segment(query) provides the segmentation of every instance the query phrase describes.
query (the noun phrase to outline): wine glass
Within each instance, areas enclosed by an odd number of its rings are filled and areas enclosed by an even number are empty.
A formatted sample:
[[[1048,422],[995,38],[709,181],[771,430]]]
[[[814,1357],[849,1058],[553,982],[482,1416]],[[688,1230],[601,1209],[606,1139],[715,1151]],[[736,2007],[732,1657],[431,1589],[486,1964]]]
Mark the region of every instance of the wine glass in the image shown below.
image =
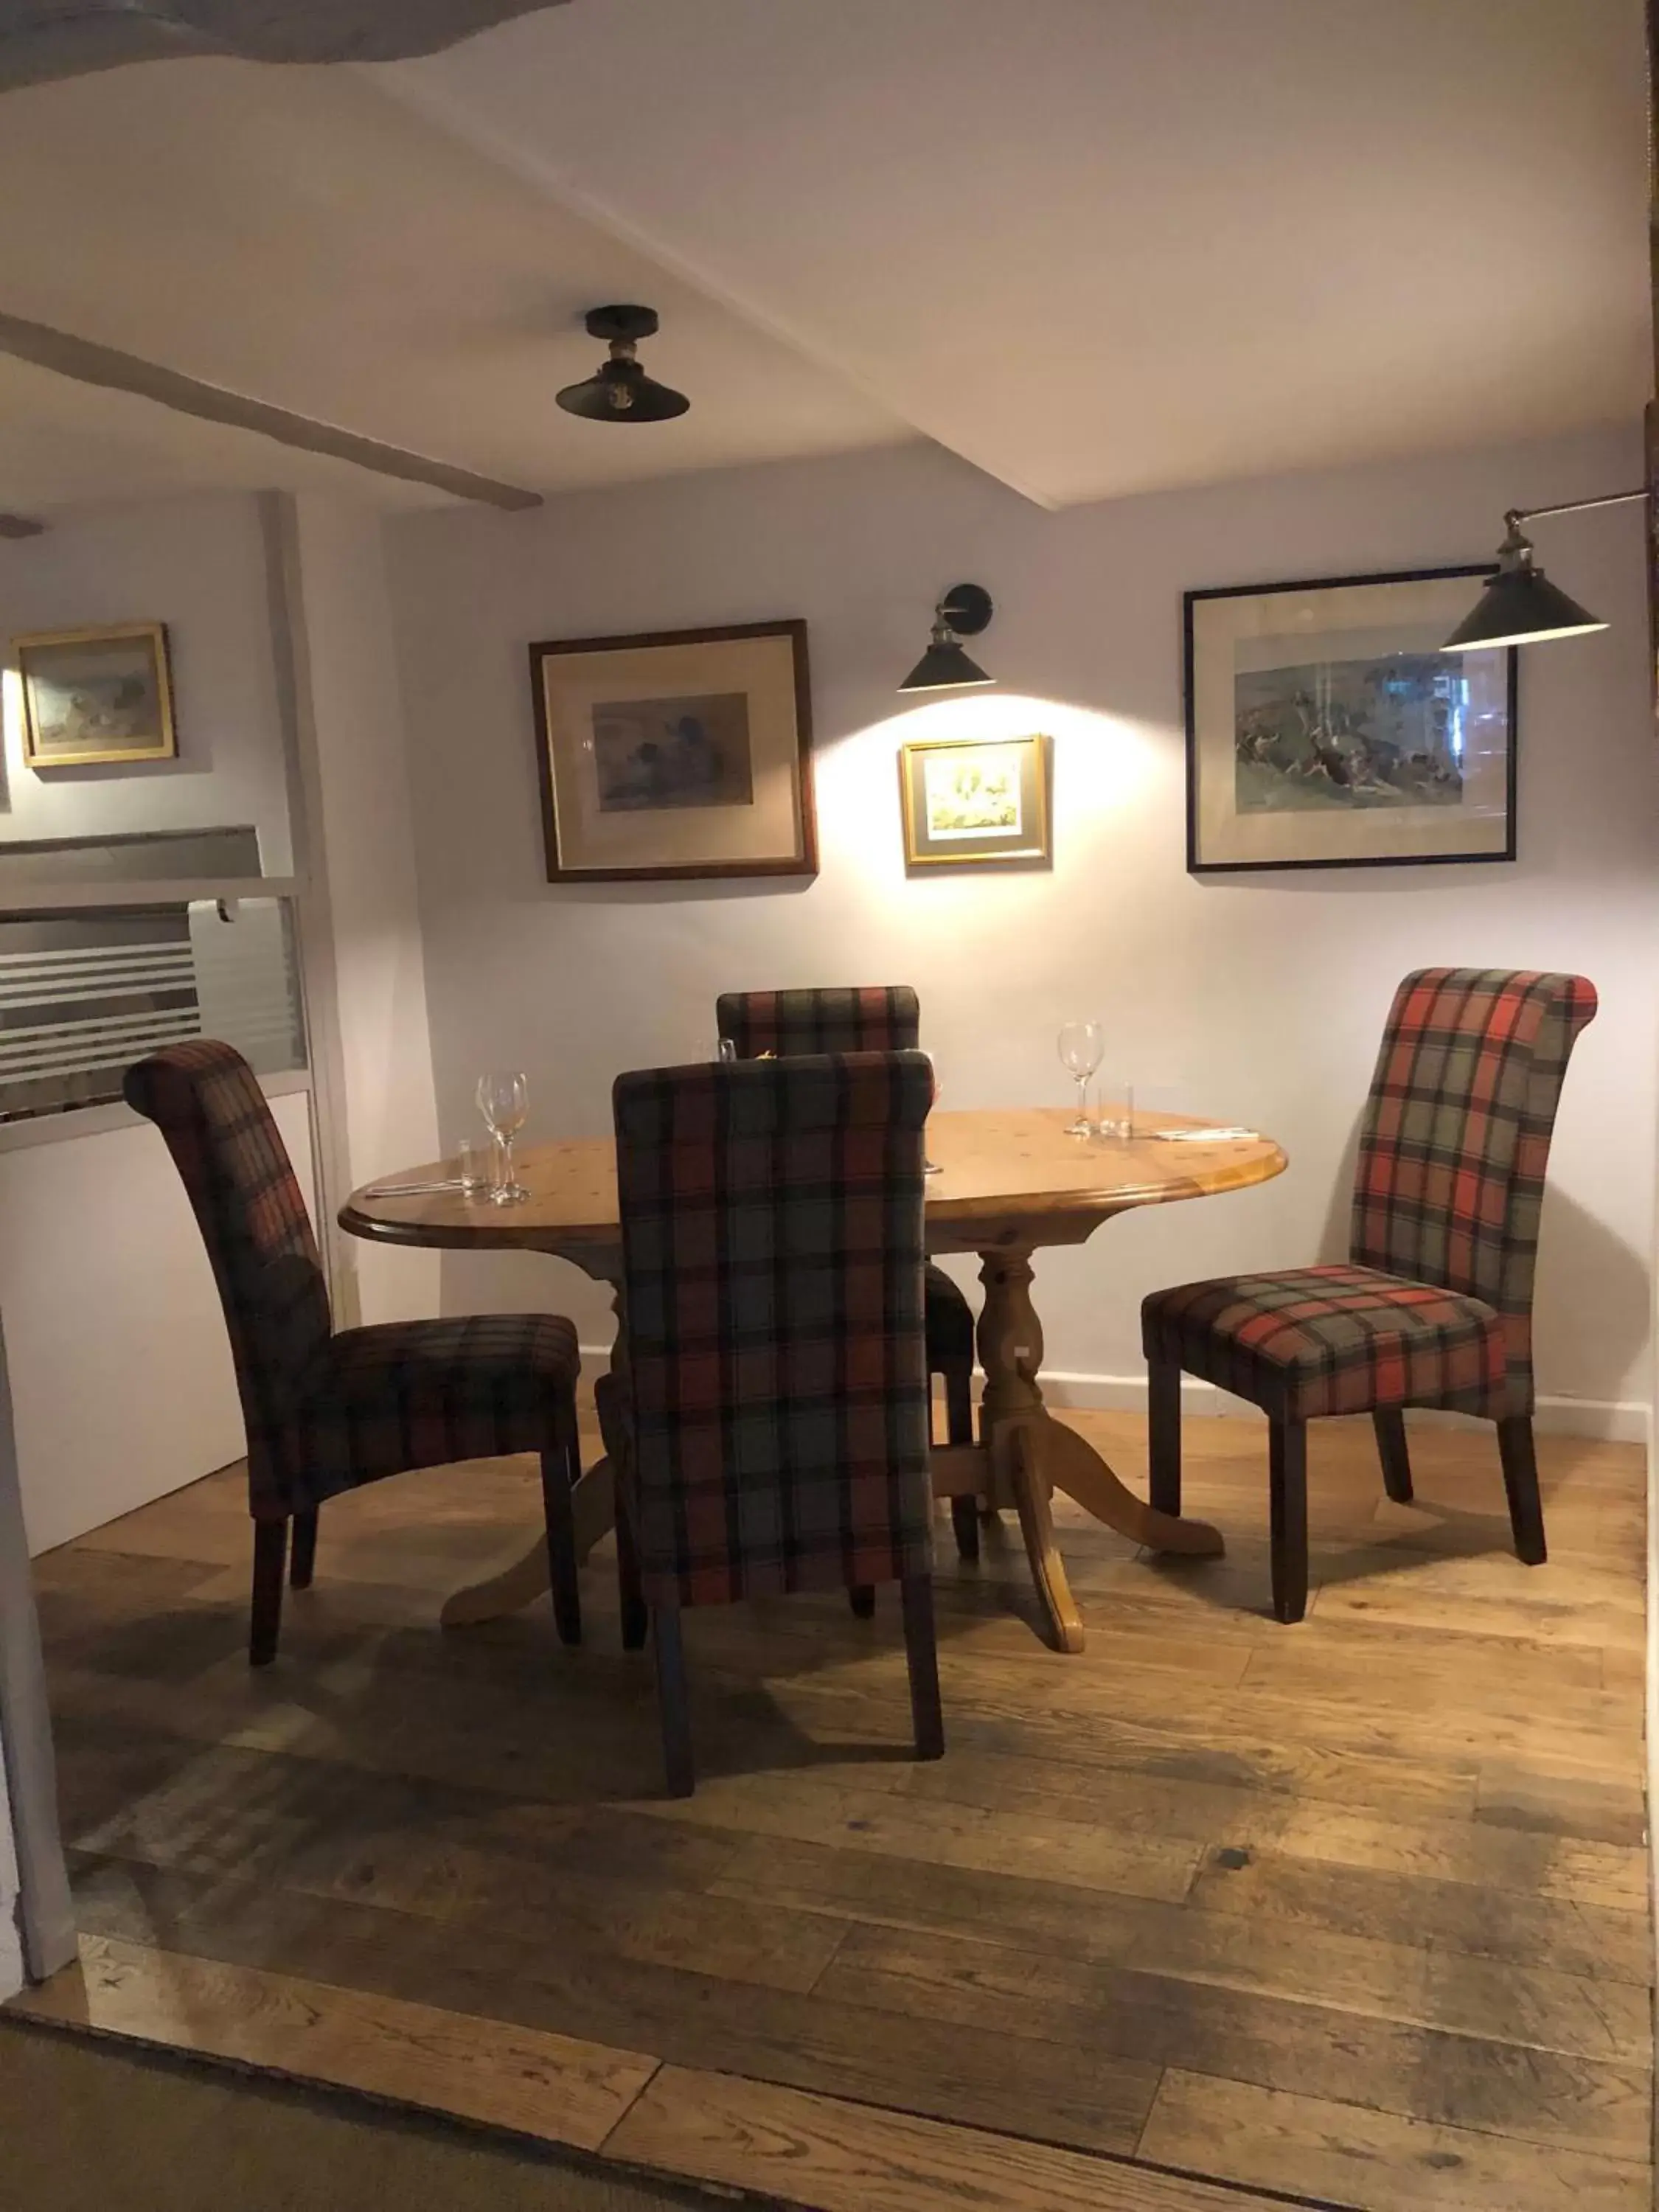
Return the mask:
[[[528,1116],[528,1087],[526,1077],[521,1072],[495,1071],[481,1075],[477,1085],[477,1103],[495,1141],[497,1156],[497,1176],[487,1196],[494,1205],[515,1205],[526,1201],[530,1192],[516,1181],[512,1140]]]
[[[942,1092],[942,1082],[939,1074],[937,1063],[932,1054],[924,1051],[923,1057],[927,1060],[933,1078],[933,1097],[930,1113],[933,1106],[937,1106]],[[936,1176],[942,1172],[940,1166],[927,1158],[924,1150],[923,1173],[928,1176]]]
[[[1103,1032],[1098,1022],[1070,1021],[1061,1025],[1057,1040],[1059,1057],[1078,1085],[1078,1113],[1076,1120],[1067,1127],[1066,1133],[1085,1137],[1092,1133],[1088,1115],[1088,1085],[1101,1064],[1104,1049]]]

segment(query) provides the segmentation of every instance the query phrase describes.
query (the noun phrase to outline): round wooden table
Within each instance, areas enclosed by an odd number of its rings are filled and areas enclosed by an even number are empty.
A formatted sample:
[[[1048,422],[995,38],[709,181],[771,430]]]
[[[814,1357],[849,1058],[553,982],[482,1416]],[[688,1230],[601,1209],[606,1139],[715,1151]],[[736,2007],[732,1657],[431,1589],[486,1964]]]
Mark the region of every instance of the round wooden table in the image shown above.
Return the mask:
[[[1066,1134],[1067,1109],[939,1112],[927,1122],[928,1152],[941,1171],[928,1180],[926,1217],[930,1253],[978,1253],[985,1297],[975,1341],[985,1378],[979,1443],[933,1449],[935,1494],[977,1497],[985,1508],[1014,1508],[1052,1638],[1062,1650],[1080,1651],[1085,1632],[1054,1538],[1049,1498],[1057,1487],[1114,1529],[1152,1550],[1212,1555],[1223,1550],[1221,1534],[1207,1523],[1163,1515],[1134,1494],[1081,1435],[1048,1414],[1039,1384],[1043,1333],[1031,1297],[1036,1249],[1084,1243],[1103,1222],[1124,1211],[1243,1188],[1275,1177],[1287,1164],[1280,1147],[1264,1137],[1168,1142],[1144,1134],[1127,1140],[1079,1139]],[[614,1149],[608,1139],[532,1146],[519,1155],[519,1175],[531,1198],[514,1208],[468,1200],[457,1193],[375,1197],[358,1191],[340,1212],[342,1227],[367,1239],[431,1248],[534,1249],[563,1258],[616,1289],[622,1276]],[[453,1593],[441,1613],[448,1627],[492,1619],[530,1603],[550,1587],[544,1545],[541,1540],[507,1572]],[[611,1524],[609,1468],[602,1461],[578,1484],[577,1548],[585,1554]],[[437,1180],[450,1170],[428,1167],[385,1178],[387,1182]],[[1190,1118],[1152,1115],[1139,1126],[1192,1127]]]

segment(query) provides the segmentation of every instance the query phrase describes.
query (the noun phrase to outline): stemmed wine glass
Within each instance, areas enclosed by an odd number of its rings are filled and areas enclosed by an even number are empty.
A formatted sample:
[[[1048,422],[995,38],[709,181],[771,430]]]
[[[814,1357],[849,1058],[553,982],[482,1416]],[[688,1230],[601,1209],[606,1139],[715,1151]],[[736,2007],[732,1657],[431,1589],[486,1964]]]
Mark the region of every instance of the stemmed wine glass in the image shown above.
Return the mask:
[[[516,1180],[512,1141],[528,1115],[528,1084],[524,1073],[495,1070],[478,1078],[476,1102],[495,1143],[498,1174],[487,1195],[491,1204],[514,1205],[526,1201],[530,1192]]]
[[[1088,1085],[1101,1064],[1105,1046],[1102,1026],[1097,1022],[1070,1021],[1061,1025],[1057,1040],[1059,1056],[1078,1085],[1078,1116],[1065,1133],[1085,1137],[1092,1133],[1088,1115]]]

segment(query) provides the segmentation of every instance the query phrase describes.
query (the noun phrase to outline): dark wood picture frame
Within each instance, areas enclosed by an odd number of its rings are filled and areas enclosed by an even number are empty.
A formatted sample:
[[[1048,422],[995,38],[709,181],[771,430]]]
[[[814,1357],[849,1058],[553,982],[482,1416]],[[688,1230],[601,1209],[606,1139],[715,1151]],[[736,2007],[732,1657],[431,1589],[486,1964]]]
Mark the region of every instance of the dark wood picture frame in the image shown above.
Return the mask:
[[[1185,801],[1186,861],[1188,872],[1196,876],[1339,868],[1463,865],[1513,862],[1516,857],[1518,720],[1518,650],[1505,647],[1504,696],[1508,736],[1504,790],[1505,838],[1502,849],[1473,852],[1443,852],[1217,860],[1200,858],[1198,732],[1196,723],[1195,607],[1208,601],[1462,579],[1477,585],[1496,572],[1491,562],[1188,590],[1182,596],[1182,677],[1186,781]]]
[[[818,871],[811,734],[810,670],[805,621],[800,617],[761,623],[532,642],[528,649],[548,880],[551,883],[690,880],[755,878],[814,878]],[[561,855],[553,750],[544,678],[546,663],[557,657],[779,638],[789,640],[792,655],[799,849],[793,854],[772,858],[679,865],[606,867],[568,866]]]

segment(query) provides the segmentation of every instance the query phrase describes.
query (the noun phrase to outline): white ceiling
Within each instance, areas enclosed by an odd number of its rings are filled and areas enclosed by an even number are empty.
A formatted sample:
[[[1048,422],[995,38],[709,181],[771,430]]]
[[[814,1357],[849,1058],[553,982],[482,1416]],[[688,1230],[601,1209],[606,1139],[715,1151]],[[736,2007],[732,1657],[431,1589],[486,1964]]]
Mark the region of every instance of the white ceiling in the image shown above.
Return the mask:
[[[1541,434],[1636,416],[1650,386],[1642,0],[571,0],[425,60],[364,71],[168,61],[0,98],[0,308],[504,481],[545,489],[928,435],[1047,505]],[[355,483],[396,502],[428,495],[149,405],[0,363],[0,509],[224,483]],[[693,397],[691,414],[662,426],[596,427],[562,415],[552,392],[598,365],[580,313],[611,299],[646,300],[664,317],[645,365]]]
[[[1047,504],[1519,436],[1637,414],[1650,386],[1642,0],[580,0],[380,75],[848,379],[932,436]]]
[[[842,450],[915,434],[839,377],[785,347],[344,69],[284,69],[201,60],[149,64],[13,93],[0,99],[0,201],[15,213],[0,228],[0,309],[161,362],[198,378],[532,489],[587,484],[777,456]],[[556,408],[556,388],[592,372],[605,351],[580,326],[586,308],[616,298],[645,300],[660,311],[664,329],[643,356],[652,372],[696,395],[692,414],[672,424],[596,428]],[[241,481],[248,448],[266,484],[314,480],[315,461],[234,432],[195,440],[189,419],[155,410],[161,451],[189,468],[193,484]],[[16,507],[26,496],[0,474],[0,507]],[[118,473],[112,495],[144,487]],[[82,495],[80,469],[65,495]]]

